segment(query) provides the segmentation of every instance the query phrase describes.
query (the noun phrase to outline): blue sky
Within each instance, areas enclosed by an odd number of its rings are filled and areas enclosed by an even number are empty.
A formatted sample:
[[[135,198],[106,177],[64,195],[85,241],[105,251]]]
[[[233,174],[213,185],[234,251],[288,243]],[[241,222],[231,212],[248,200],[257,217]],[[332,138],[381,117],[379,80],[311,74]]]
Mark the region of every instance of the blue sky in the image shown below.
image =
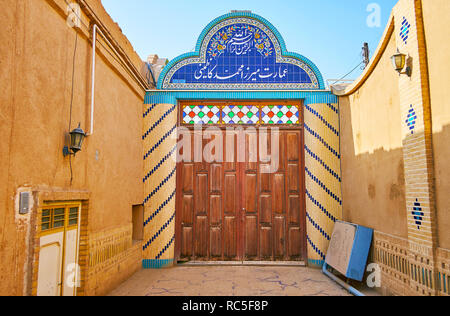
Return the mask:
[[[157,54],[161,57],[172,59],[186,52],[192,51],[202,30],[214,19],[233,10],[250,10],[271,22],[283,36],[288,50],[304,55],[315,63],[321,71],[325,79],[339,79],[354,68],[361,60],[361,48],[364,42],[368,42],[371,54],[375,51],[387,24],[390,12],[398,0],[252,0],[229,0],[225,1],[203,0],[102,0],[104,7],[121,28],[143,60],[150,54]],[[366,20],[374,11],[367,11],[370,4],[376,4],[380,10],[380,26],[369,27]],[[359,68],[347,78],[356,79],[361,72]]]

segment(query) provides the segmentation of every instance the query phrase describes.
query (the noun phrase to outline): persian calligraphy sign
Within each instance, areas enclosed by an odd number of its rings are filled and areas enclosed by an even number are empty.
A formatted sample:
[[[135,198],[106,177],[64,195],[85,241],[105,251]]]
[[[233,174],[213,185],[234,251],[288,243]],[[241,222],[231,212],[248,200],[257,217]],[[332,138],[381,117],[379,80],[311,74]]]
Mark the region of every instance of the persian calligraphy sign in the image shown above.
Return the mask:
[[[219,21],[203,33],[197,46],[198,52],[183,55],[173,61],[164,69],[160,79],[159,89],[230,89],[295,89],[310,90],[323,88],[322,77],[314,64],[302,56],[286,52],[284,42],[276,30],[267,22],[255,15],[249,16],[235,16],[227,18]]]

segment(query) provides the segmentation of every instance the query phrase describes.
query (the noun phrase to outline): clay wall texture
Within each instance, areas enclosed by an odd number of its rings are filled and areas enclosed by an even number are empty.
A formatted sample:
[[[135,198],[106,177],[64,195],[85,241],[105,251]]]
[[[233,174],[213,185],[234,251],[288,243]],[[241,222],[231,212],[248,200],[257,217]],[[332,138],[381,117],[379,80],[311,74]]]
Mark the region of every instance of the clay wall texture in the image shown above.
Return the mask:
[[[11,295],[29,294],[31,290],[30,277],[33,265],[29,242],[35,230],[37,209],[40,205],[36,202],[30,216],[19,216],[15,200],[19,190],[40,191],[81,191],[90,193],[86,235],[116,231],[131,230],[132,216],[132,206],[143,202],[142,171],[142,106],[145,91],[118,61],[104,40],[99,37],[97,45],[94,134],[86,138],[81,152],[74,157],[63,157],[62,148],[68,144],[68,132],[80,125],[86,133],[89,129],[91,69],[91,37],[90,22],[98,24],[130,66],[140,70],[143,64],[121,31],[104,10],[100,1],[79,1],[82,9],[82,27],[78,30],[67,25],[66,2],[62,0],[19,0],[4,2],[0,14],[0,69],[0,84],[2,91],[0,98],[0,132],[3,136],[0,146],[0,271],[1,278],[0,294]],[[135,258],[121,268],[127,272],[112,278],[107,285],[100,282],[94,286],[87,281],[84,293],[103,293],[139,267],[141,254],[130,252]],[[131,234],[124,250],[131,248]],[[84,250],[95,252],[94,244]],[[69,193],[66,199],[72,199]]]
[[[390,57],[396,50],[395,41],[392,37],[375,70],[365,83],[352,95],[340,98],[340,115],[342,159],[343,207],[345,221],[354,222],[391,234],[406,238],[407,234],[403,156],[400,117],[398,86],[398,75],[392,68]]]
[[[446,103],[448,96],[449,68],[447,43],[441,40],[450,34],[450,29],[445,23],[450,16],[450,4],[444,1],[410,0],[400,0],[394,8],[382,40],[367,69],[360,78],[343,91],[335,92],[340,95],[343,156],[343,185],[344,219],[376,229],[371,260],[382,267],[382,287],[385,294],[411,295],[448,295],[449,252],[448,248],[450,244],[448,194],[449,188],[448,153],[449,143],[448,127],[450,120],[449,111]],[[388,58],[398,50],[406,56],[411,75],[396,73]]]

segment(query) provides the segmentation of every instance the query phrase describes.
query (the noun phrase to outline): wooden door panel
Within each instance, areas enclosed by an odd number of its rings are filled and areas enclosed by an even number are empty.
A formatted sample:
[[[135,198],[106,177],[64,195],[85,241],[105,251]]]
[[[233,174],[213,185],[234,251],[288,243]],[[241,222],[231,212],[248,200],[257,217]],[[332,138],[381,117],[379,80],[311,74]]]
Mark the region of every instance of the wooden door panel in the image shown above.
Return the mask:
[[[197,174],[196,177],[196,182],[195,195],[194,193],[195,199],[195,211],[196,215],[207,215],[208,199],[208,175],[206,174]]]
[[[193,225],[194,213],[194,199],[192,195],[185,195],[183,196],[182,207],[182,221],[183,225],[191,226]]]
[[[246,221],[245,230],[245,257],[255,257],[257,256],[258,246],[258,230],[257,217],[255,216],[246,216],[246,218],[245,223]]]
[[[195,231],[195,256],[200,258],[204,258],[208,257],[208,242],[209,236],[208,221],[208,217],[204,216],[198,216],[196,220]]]
[[[194,153],[194,159],[196,167],[196,172],[206,172],[210,171],[208,170],[209,165],[205,160],[204,162],[203,155],[204,149],[208,142],[206,139],[203,139],[203,134],[199,132],[193,132],[193,140],[192,144],[194,147],[193,151]],[[200,144],[202,145],[197,145]]]
[[[286,167],[286,148],[292,147],[291,146],[291,144],[286,144],[286,132],[280,130],[279,135],[279,154],[280,155],[275,155],[276,158],[278,156],[278,172],[284,172]]]
[[[193,228],[191,227],[182,227],[181,242],[181,256],[184,257],[190,258],[193,254]]]
[[[289,257],[297,257],[301,256],[302,242],[301,231],[299,227],[293,227],[289,229],[289,254],[288,252]]]
[[[289,164],[287,168],[288,182],[288,191],[291,193],[299,193],[299,165],[297,164]]]
[[[276,216],[274,219],[273,227],[274,233],[274,255],[275,257],[280,259],[285,257],[285,244],[286,240],[285,225],[285,218],[283,217]]]
[[[237,141],[238,135],[236,132],[232,132],[224,131],[223,133],[225,134],[224,139],[224,149],[225,147],[224,157],[225,157],[223,166],[225,171],[237,171],[238,158]]]
[[[260,234],[260,256],[261,260],[271,260],[273,255],[273,251],[272,242],[273,238],[272,237],[272,228],[270,227],[261,227]]]
[[[269,195],[261,195],[260,202],[260,223],[262,224],[266,224],[271,225],[272,221],[272,197]]]
[[[270,165],[266,165],[262,164],[260,166],[259,178],[259,182],[260,188],[261,193],[270,192],[271,192],[271,180],[272,176],[270,172]]]
[[[221,257],[222,255],[222,232],[220,227],[213,227],[211,228],[210,237],[210,253],[212,257]]]
[[[234,174],[226,174],[225,177],[225,185],[224,192],[225,206],[224,211],[225,215],[235,215],[238,208],[237,192],[236,188],[237,184],[237,178],[236,174],[232,173]]]
[[[194,185],[193,180],[194,182],[194,165],[192,164],[184,164],[182,168],[183,168],[182,172],[184,176],[183,175],[182,187],[183,193],[193,193],[193,189]]]
[[[245,189],[244,190],[244,199],[245,203],[244,204],[246,213],[257,213],[257,182],[257,178],[256,174],[245,174],[244,185]]]
[[[274,205],[274,209],[273,207],[274,212],[278,214],[282,214],[285,213],[285,178],[284,174],[275,174],[273,177],[273,181],[274,183],[273,187]]]
[[[300,149],[301,135],[300,131],[279,131],[279,150],[278,155],[271,149],[272,134],[267,139],[268,152],[272,159],[278,159],[279,163],[278,168],[275,173],[267,173],[270,167],[261,156],[258,165],[257,178],[253,171],[254,165],[248,162],[244,163],[243,185],[246,221],[245,234],[245,250],[244,259],[249,260],[288,260],[300,258],[303,251],[301,247],[300,228],[301,224],[300,196],[302,179],[300,175],[301,162],[299,153]],[[256,213],[257,229],[257,237],[253,241],[254,227],[253,222],[249,222],[249,217]],[[253,211],[255,203],[253,196],[255,188],[259,197],[256,201],[257,212]],[[258,138],[259,147],[265,145]]]
[[[304,167],[302,146],[303,142],[301,130],[292,130],[279,131],[279,156],[274,155],[271,146],[273,140],[269,130],[268,136],[261,144],[260,134],[253,132],[234,132],[224,136],[225,149],[223,153],[228,162],[211,162],[179,163],[178,184],[181,192],[177,193],[177,240],[177,258],[189,260],[303,260],[306,252],[304,196],[304,179],[300,172]],[[259,148],[267,142],[267,154],[278,161],[278,169],[271,174],[269,162],[258,155]],[[238,148],[243,148],[245,161],[238,162]],[[231,155],[226,151],[227,146],[235,150]],[[209,141],[198,140],[205,147]],[[193,156],[200,154],[200,149],[195,153],[192,147]],[[247,143],[242,147],[243,139]],[[194,131],[191,138],[195,139]]]
[[[212,164],[211,167],[211,177],[210,175],[211,183],[211,189],[212,193],[221,193],[222,189],[222,173],[223,175],[222,169],[222,165],[220,164]]]
[[[248,171],[252,171],[256,172],[258,164],[258,134],[255,132],[244,132],[245,134],[245,150],[246,148],[245,157],[245,170]]]
[[[290,195],[289,198],[288,205],[289,203],[288,212],[289,224],[298,225],[300,224],[300,196],[296,195]]]
[[[287,151],[287,157],[288,161],[298,161],[299,159],[299,133],[295,132],[287,132],[287,144],[288,142]]]
[[[217,226],[221,225],[222,221],[222,196],[220,195],[211,195],[210,200],[210,225],[213,226]]]
[[[237,257],[237,240],[236,235],[237,231],[236,226],[236,218],[234,217],[225,217],[224,220],[224,254],[225,258],[232,259],[238,258]]]

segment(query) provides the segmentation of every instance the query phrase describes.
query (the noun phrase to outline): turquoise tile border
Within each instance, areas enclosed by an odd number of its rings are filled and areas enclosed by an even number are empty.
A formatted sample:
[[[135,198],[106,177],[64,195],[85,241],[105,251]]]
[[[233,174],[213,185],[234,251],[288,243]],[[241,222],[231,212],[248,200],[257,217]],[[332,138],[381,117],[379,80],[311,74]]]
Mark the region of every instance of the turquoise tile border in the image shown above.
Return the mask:
[[[179,62],[185,59],[194,57],[199,57],[202,44],[206,36],[213,27],[225,20],[229,19],[242,17],[255,19],[268,27],[274,34],[280,44],[282,56],[294,58],[303,62],[311,68],[315,74],[319,83],[319,89],[325,89],[325,86],[322,74],[316,65],[310,60],[304,56],[297,53],[289,52],[286,48],[285,42],[283,38],[276,28],[268,21],[262,17],[253,13],[247,12],[238,12],[234,13],[229,13],[219,17],[210,22],[202,32],[198,39],[195,50],[194,52],[186,53],[179,56],[174,59],[167,64],[162,71],[159,77],[157,85],[157,89],[162,89],[163,82],[167,74],[173,66],[174,66]]]
[[[171,91],[157,90],[155,91],[148,91],[145,97],[145,104],[169,104],[176,105],[178,101],[183,100],[304,100],[306,104],[338,103],[338,97],[334,95],[329,91]]]
[[[174,262],[174,259],[162,259],[158,260],[154,259],[146,259],[142,261],[143,270],[144,269],[160,269],[166,267],[172,266]]]
[[[308,262],[308,266],[313,267],[318,267],[322,268],[324,263],[326,262],[323,260],[315,260],[309,259]]]

